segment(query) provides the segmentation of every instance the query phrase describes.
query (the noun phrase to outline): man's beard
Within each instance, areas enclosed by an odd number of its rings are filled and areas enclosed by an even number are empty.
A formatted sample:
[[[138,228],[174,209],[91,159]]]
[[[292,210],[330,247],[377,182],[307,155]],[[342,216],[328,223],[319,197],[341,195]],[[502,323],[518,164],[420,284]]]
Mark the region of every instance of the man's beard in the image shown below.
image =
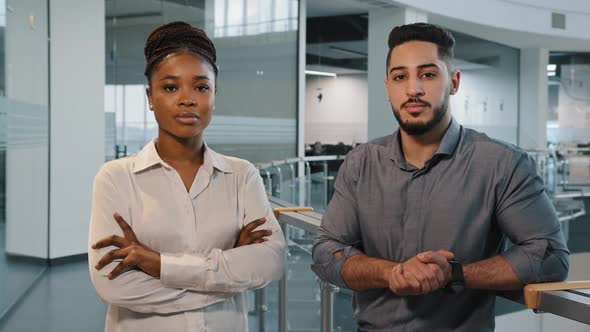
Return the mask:
[[[448,110],[449,99],[449,95],[447,95],[440,106],[433,109],[433,115],[431,119],[424,123],[415,123],[403,122],[400,115],[399,110],[396,110],[393,105],[391,105],[394,115],[401,129],[409,135],[413,136],[417,136],[422,135],[426,133],[438,125],[442,120],[445,116]],[[399,108],[403,108],[406,104],[411,103],[421,103],[432,108],[431,104],[418,98],[414,97],[403,103]]]

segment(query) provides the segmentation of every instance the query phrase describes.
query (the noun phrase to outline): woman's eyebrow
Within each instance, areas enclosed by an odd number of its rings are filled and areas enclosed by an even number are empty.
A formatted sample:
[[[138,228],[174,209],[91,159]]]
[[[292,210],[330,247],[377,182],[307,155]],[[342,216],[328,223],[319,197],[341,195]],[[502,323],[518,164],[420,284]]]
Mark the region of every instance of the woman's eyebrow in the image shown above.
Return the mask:
[[[195,75],[194,77],[193,75],[193,80],[211,80],[211,78],[209,76],[205,75]],[[175,75],[167,75],[159,79],[161,80],[159,81],[171,79],[169,80],[175,80],[179,79],[179,76]]]

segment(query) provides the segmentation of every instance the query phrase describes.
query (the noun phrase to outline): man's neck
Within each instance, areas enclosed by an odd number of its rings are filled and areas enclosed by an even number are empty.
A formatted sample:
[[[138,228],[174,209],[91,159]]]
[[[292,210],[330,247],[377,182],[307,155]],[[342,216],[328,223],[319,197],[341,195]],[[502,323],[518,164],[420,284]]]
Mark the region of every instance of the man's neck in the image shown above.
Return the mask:
[[[436,126],[427,132],[421,135],[409,135],[400,128],[401,147],[406,161],[410,163],[419,169],[423,168],[425,163],[439,147],[443,137],[450,124],[451,120],[451,116],[445,116]]]

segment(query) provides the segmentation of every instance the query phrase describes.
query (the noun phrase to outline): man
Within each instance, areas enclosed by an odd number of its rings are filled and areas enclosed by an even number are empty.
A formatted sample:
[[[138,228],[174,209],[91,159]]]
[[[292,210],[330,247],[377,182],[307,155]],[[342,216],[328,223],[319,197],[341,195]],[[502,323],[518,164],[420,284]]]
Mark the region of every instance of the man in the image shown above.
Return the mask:
[[[521,290],[526,283],[560,281],[566,278],[569,266],[569,252],[554,209],[536,172],[535,163],[524,151],[461,126],[452,117],[448,99],[459,89],[460,72],[452,68],[454,40],[449,32],[435,25],[418,23],[394,28],[390,33],[385,85],[392,110],[401,128],[393,134],[377,139],[351,151],[341,167],[335,185],[335,193],[325,213],[313,251],[313,269],[320,278],[336,285],[354,290],[354,307],[359,331],[493,331],[495,292],[502,290]],[[515,244],[503,252],[506,237]]]

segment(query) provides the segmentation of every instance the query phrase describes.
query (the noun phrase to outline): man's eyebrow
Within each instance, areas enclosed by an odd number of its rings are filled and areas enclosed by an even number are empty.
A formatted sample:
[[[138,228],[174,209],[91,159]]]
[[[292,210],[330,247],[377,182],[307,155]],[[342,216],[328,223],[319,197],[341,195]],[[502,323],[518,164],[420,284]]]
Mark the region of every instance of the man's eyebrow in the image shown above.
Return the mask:
[[[426,63],[428,64],[423,64],[416,67],[419,69],[423,69],[431,67],[435,67],[440,69],[439,66],[434,63]],[[401,70],[408,69],[408,67],[406,66],[395,66],[397,67],[392,67],[389,71],[390,73],[397,70]]]
[[[427,64],[419,65],[418,68],[421,69],[432,67],[440,68],[439,67],[439,66],[434,63],[429,63]]]

